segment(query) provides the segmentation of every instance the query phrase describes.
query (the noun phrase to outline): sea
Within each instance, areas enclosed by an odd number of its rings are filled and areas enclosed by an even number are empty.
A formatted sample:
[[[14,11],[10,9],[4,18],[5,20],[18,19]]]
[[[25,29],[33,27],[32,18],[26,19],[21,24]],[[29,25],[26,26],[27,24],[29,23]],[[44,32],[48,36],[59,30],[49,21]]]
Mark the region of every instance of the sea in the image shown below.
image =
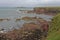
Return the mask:
[[[30,13],[32,14],[24,13],[18,10],[33,10],[33,8],[29,8],[17,7],[0,7],[0,19],[11,19],[9,21],[5,20],[4,21],[0,21],[0,32],[3,28],[5,32],[6,31],[9,31],[20,28],[20,26],[21,28],[23,24],[27,22],[29,21],[27,21],[21,20],[16,22],[17,17],[18,18],[21,18],[26,16],[33,17],[40,17],[44,19],[44,20],[51,21],[51,20],[53,16],[46,15],[42,14]]]

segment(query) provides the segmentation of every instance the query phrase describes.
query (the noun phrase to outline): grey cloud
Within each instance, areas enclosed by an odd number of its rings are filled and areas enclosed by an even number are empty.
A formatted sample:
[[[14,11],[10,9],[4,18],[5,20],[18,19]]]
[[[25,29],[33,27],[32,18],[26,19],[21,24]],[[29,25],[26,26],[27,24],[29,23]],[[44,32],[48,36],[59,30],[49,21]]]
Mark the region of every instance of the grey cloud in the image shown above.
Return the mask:
[[[54,5],[59,6],[60,4],[60,0],[0,0],[0,6],[24,6],[28,7],[41,6],[53,6]]]

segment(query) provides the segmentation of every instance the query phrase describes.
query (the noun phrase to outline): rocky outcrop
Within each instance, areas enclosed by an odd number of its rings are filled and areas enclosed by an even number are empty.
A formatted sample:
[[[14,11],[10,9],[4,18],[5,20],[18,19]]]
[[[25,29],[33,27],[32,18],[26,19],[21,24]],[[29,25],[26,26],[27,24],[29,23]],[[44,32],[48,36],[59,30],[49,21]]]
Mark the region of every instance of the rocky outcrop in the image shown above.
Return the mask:
[[[52,15],[54,16],[59,13],[60,13],[60,8],[58,7],[35,7],[34,10],[35,13],[40,14]]]

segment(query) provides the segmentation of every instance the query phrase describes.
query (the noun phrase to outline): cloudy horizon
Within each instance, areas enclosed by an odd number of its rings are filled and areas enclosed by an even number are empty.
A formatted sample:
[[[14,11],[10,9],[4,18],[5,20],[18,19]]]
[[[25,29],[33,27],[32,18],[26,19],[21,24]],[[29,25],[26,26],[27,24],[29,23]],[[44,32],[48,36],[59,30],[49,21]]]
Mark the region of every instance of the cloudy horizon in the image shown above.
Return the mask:
[[[0,0],[0,7],[32,7],[43,6],[43,7],[46,6],[60,6],[60,0]]]

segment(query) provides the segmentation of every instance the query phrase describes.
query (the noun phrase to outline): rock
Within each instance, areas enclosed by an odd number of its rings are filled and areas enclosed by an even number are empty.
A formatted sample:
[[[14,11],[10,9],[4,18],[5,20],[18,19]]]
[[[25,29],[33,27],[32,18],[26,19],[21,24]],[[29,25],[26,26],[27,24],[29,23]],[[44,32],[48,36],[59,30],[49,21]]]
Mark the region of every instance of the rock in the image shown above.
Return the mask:
[[[22,19],[18,18],[17,17],[16,21],[20,21]]]

